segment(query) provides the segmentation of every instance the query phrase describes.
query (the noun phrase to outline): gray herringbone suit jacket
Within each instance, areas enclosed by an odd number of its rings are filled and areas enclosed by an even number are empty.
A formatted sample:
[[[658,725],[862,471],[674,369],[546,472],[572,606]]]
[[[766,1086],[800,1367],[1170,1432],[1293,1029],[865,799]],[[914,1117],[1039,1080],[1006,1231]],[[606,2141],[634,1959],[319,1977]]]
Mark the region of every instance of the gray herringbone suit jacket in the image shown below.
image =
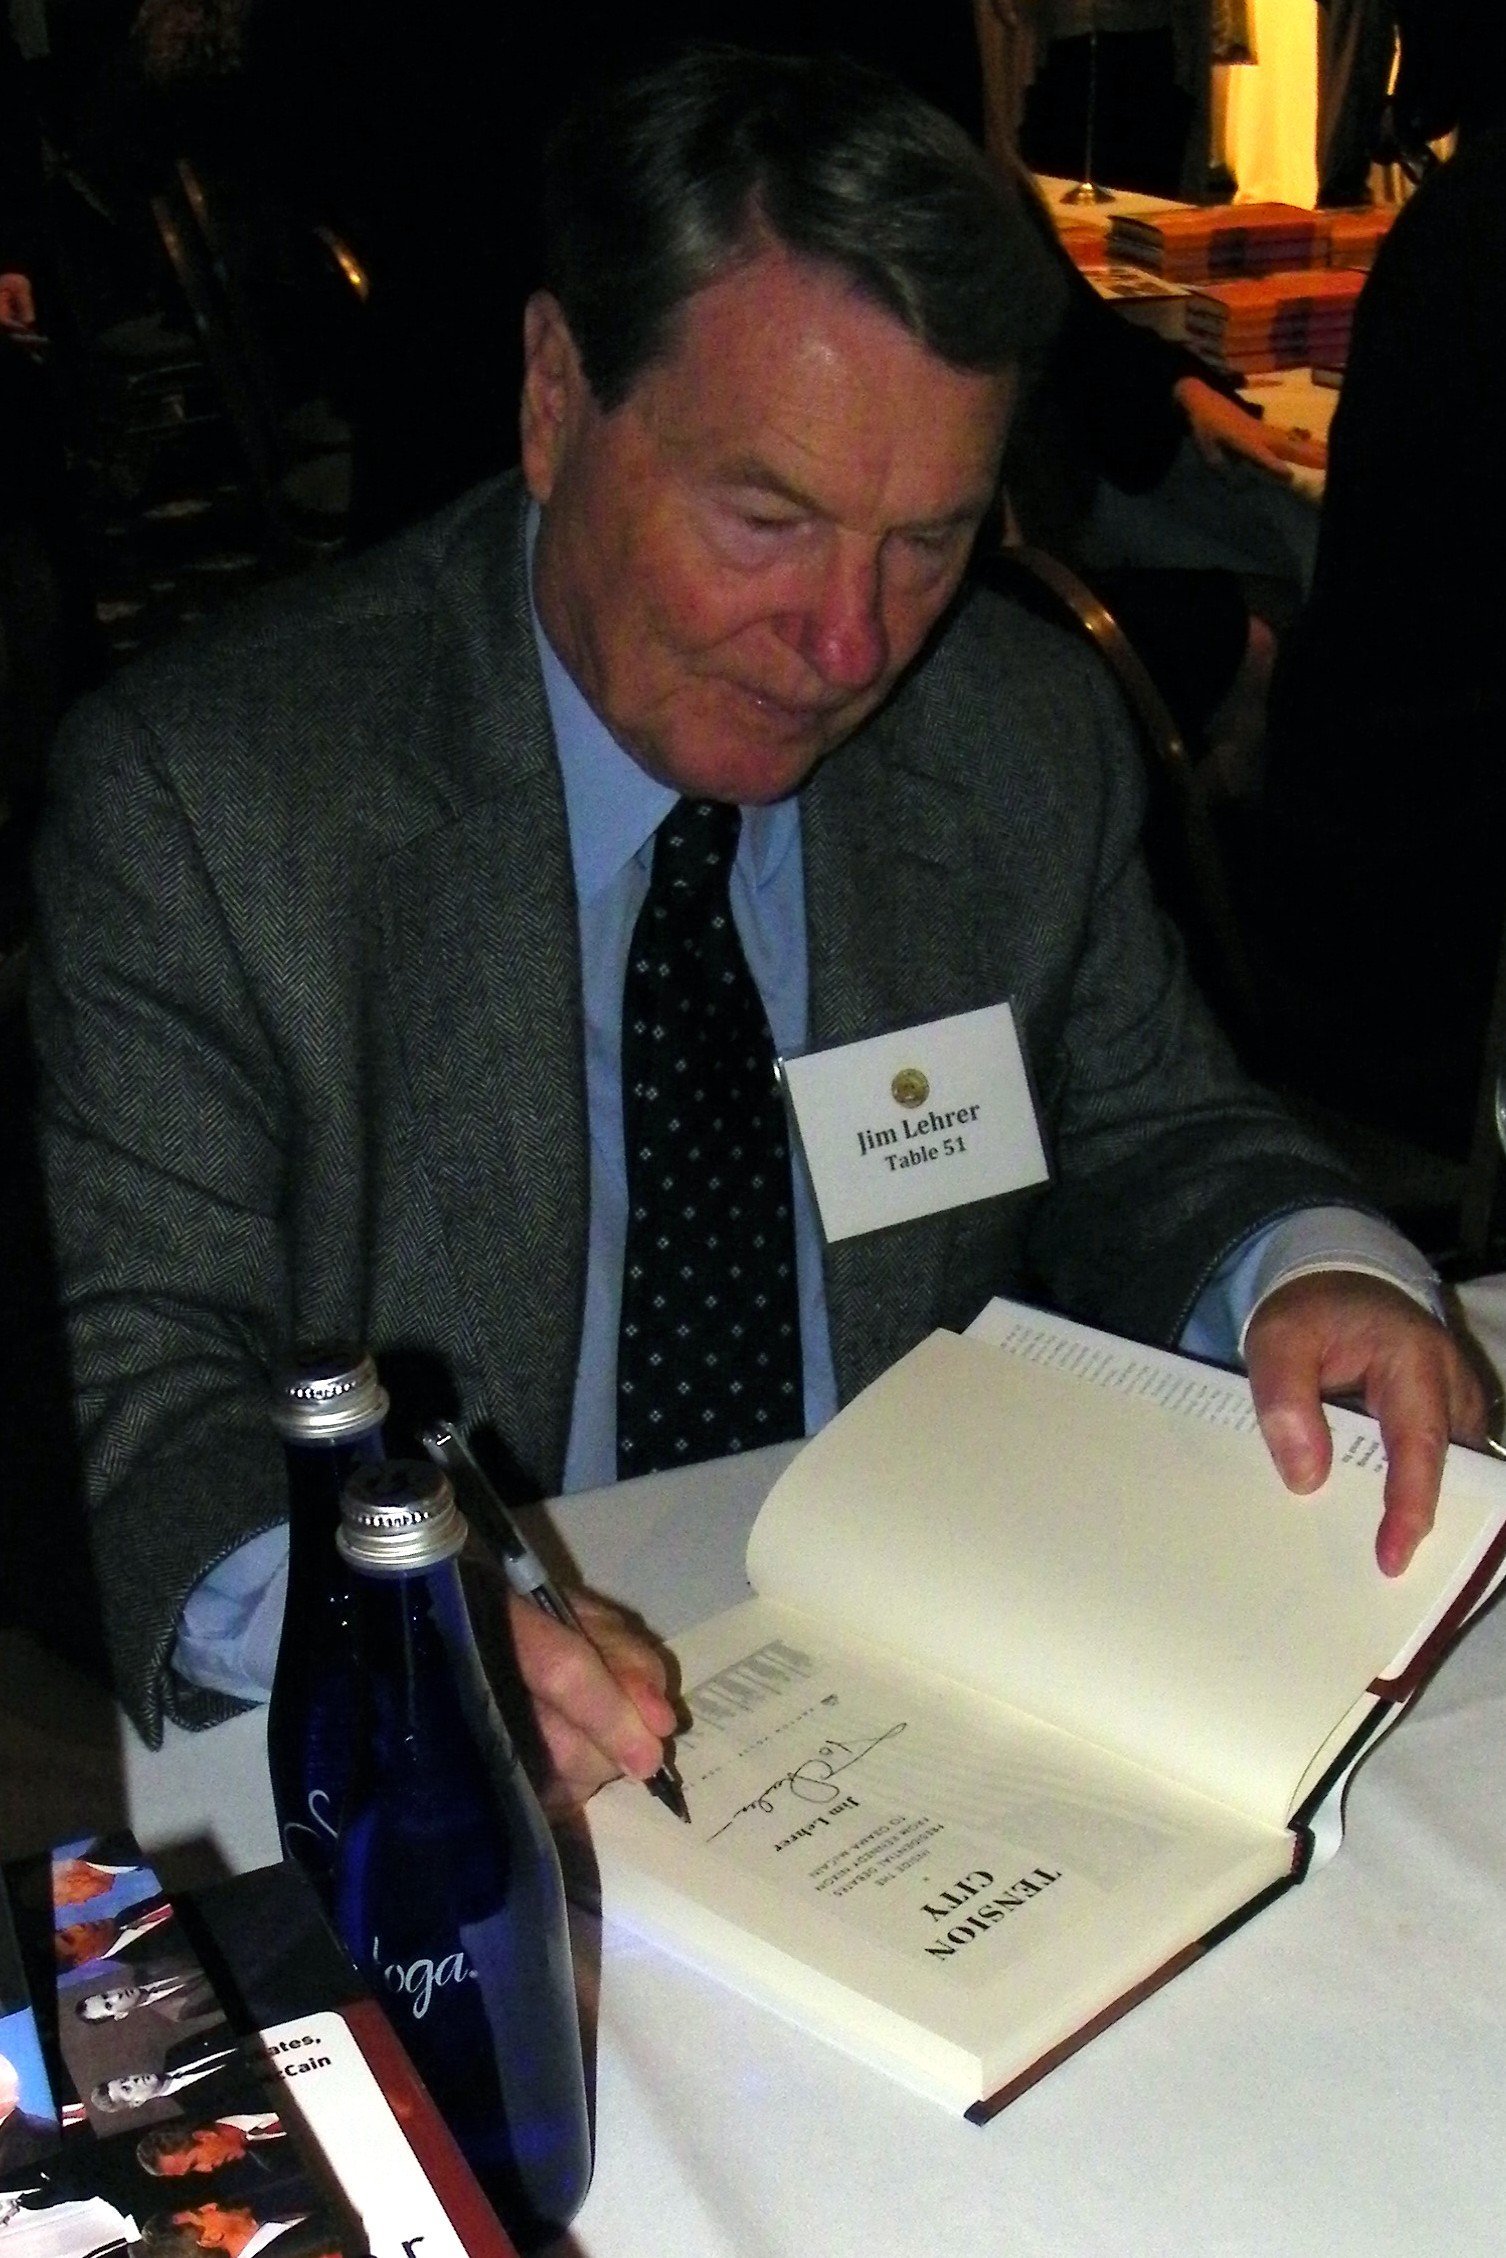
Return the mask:
[[[103,1589],[122,1693],[150,1736],[163,1711],[202,1723],[225,1706],[178,1684],[165,1664],[182,1599],[208,1566],[284,1511],[279,1460],[262,1411],[266,1378],[296,1341],[365,1340],[389,1373],[443,1369],[467,1417],[493,1426],[523,1490],[547,1495],[562,1470],[581,1317],[588,1187],[578,953],[565,813],[526,603],[520,492],[504,481],[387,549],[269,600],[130,673],[78,712],[64,734],[40,864],[42,926],[35,983],[47,1161]],[[1023,1033],[1055,1171],[1054,1185],[837,1246],[827,1258],[834,1359],[845,1398],[937,1324],[965,1324],[993,1290],[1036,1292],[1121,1330],[1169,1338],[1224,1251],[1276,1212],[1350,1193],[1317,1153],[1236,1075],[1150,909],[1134,846],[1139,793],[1109,693],[1089,664],[1038,623],[982,596],[963,606],[889,708],[818,773],[803,795],[813,1042],[826,1045],[1010,997]]]

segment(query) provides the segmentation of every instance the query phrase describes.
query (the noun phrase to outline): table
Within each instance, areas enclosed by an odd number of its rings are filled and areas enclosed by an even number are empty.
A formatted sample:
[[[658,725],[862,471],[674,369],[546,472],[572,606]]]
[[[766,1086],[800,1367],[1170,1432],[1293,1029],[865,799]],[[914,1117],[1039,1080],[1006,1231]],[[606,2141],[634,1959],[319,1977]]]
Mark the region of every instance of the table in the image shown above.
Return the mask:
[[[1101,479],[1079,538],[1080,554],[1089,567],[1149,566],[1176,569],[1220,570],[1275,579],[1306,593],[1311,583],[1317,547],[1321,474],[1284,482],[1247,462],[1228,458],[1215,469],[1188,440],[1182,444],[1163,480],[1146,494],[1127,494]],[[1267,410],[1273,423],[1283,420],[1277,410]]]
[[[1339,398],[1337,386],[1317,383],[1309,369],[1291,369],[1250,376],[1242,387],[1242,397],[1262,408],[1269,425],[1327,444],[1330,428]],[[1292,493],[1316,505],[1321,505],[1326,483],[1326,468],[1293,464],[1291,471]]]
[[[1163,213],[1193,209],[1185,202],[1121,188],[1114,188],[1108,201],[1096,203],[1091,201],[1067,202],[1077,184],[1062,177],[1040,174],[1034,176],[1036,186],[1058,229],[1083,229],[1106,237],[1115,217],[1151,218]]]
[[[1506,1870],[1506,1617],[1497,1610],[1449,1661],[1402,1730],[1380,1746],[1355,1782],[1347,1841],[1337,1858],[980,2130],[952,2118],[607,1923],[598,1987],[596,2181],[570,2241],[579,2258],[886,2258],[996,2252],[1014,2258],[1160,2258],[1180,2248],[1250,2258],[1412,2258],[1496,2253],[1501,2246],[1500,2117],[1506,2086]],[[742,1539],[783,1451],[565,1501],[551,1521],[592,1579],[634,1602],[666,1633],[743,1595]],[[173,1733],[161,1753],[127,1756],[129,1804],[148,1846],[205,1828],[231,1863],[266,1857],[273,1847],[256,1715],[198,1737]]]
[[[1284,429],[1298,429],[1313,439],[1326,442],[1340,395],[1336,386],[1317,383],[1309,370],[1298,368],[1249,376],[1242,388],[1244,398],[1263,407],[1268,420]]]
[[[1190,443],[1182,447],[1164,479],[1148,493],[1128,494],[1101,480],[1079,539],[1080,558],[1091,567],[1114,569],[1130,566],[1225,571],[1274,579],[1304,591],[1311,585],[1324,474],[1302,469],[1287,486],[1247,464],[1232,462],[1213,470]],[[1324,438],[1337,396],[1313,385],[1306,369],[1253,379],[1245,388],[1248,397],[1261,402],[1272,424],[1299,426]],[[1111,204],[1064,205],[1071,183],[1043,175],[1036,181],[1059,230],[1082,229],[1105,237],[1115,216],[1148,216],[1191,207],[1118,189]]]

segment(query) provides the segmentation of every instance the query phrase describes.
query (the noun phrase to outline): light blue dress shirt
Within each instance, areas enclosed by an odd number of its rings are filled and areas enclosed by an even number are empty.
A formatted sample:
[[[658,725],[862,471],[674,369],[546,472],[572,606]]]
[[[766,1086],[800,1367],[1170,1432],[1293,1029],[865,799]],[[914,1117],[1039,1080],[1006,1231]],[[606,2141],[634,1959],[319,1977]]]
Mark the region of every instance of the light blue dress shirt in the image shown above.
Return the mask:
[[[628,946],[649,882],[655,831],[677,796],[645,773],[606,730],[551,647],[535,615],[535,632],[564,787],[581,947],[590,1164],[589,1242],[583,1329],[563,1481],[566,1492],[604,1485],[616,1479],[616,1360],[627,1198],[620,1083],[621,1001]],[[1325,1269],[1359,1270],[1397,1284],[1425,1306],[1441,1314],[1436,1277],[1415,1249],[1391,1228],[1351,1209],[1321,1208],[1290,1216],[1258,1233],[1228,1257],[1203,1290],[1179,1341],[1186,1352],[1218,1363],[1236,1364],[1253,1310],[1276,1286],[1298,1275]],[[746,810],[730,884],[733,916],[779,1052],[796,1055],[808,1042],[808,965],[799,807],[794,800]],[[172,1666],[190,1681],[249,1700],[265,1699],[271,1683],[285,1590],[287,1530],[278,1527],[250,1540],[204,1577],[185,1605]],[[793,1160],[796,1246],[807,1433],[826,1423],[837,1403],[816,1207],[799,1154]]]

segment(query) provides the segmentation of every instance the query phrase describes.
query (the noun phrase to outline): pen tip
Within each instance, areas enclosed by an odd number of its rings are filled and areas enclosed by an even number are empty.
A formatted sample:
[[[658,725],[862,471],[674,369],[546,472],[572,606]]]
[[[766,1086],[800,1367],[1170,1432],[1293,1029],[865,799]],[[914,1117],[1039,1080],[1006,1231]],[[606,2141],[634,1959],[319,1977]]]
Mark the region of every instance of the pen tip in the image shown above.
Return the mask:
[[[665,1767],[645,1782],[651,1794],[685,1824],[692,1823],[682,1788]]]

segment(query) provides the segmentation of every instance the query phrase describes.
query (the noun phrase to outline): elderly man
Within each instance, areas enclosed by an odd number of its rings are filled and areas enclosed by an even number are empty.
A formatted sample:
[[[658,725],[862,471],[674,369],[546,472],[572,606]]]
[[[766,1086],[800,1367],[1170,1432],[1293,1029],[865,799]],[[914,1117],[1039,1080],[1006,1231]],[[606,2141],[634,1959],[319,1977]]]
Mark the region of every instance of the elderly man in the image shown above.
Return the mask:
[[[936,1324],[962,1325],[999,1289],[1038,1294],[1109,1326],[1248,1361],[1268,1440],[1289,1483],[1315,1488],[1328,1462],[1321,1391],[1362,1389],[1392,1449],[1379,1565],[1399,1573],[1429,1523],[1446,1438],[1480,1431],[1481,1397],[1435,1315],[1421,1258],[1357,1208],[1345,1177],[1236,1073],[1153,912],[1135,850],[1139,785],[1112,694],[1089,662],[1036,622],[963,584],[1018,390],[1051,330],[1054,286],[1010,189],[926,106],[855,67],[716,54],[686,57],[582,114],[554,152],[549,287],[527,310],[523,483],[484,488],[404,541],[140,668],[79,714],[64,739],[43,862],[38,1006],[49,1161],[106,1597],[122,1687],[144,1731],[224,1713],[198,1686],[253,1693],[276,1600],[281,1475],[262,1409],[266,1376],[294,1340],[367,1339],[397,1396],[437,1371],[519,1496],[810,1429]],[[771,1096],[771,1053],[841,1045],[1009,999],[1031,1075],[1052,1181],[828,1246]],[[538,1615],[514,1612],[519,1657],[557,1765],[579,1793],[613,1771],[651,1772],[673,1720],[652,1653],[598,1608],[594,1648]]]
[[[51,2118],[34,2115],[23,2108],[20,2072],[8,2057],[0,2053],[0,2171],[7,2174],[45,2153],[57,2142],[57,2127]]]

